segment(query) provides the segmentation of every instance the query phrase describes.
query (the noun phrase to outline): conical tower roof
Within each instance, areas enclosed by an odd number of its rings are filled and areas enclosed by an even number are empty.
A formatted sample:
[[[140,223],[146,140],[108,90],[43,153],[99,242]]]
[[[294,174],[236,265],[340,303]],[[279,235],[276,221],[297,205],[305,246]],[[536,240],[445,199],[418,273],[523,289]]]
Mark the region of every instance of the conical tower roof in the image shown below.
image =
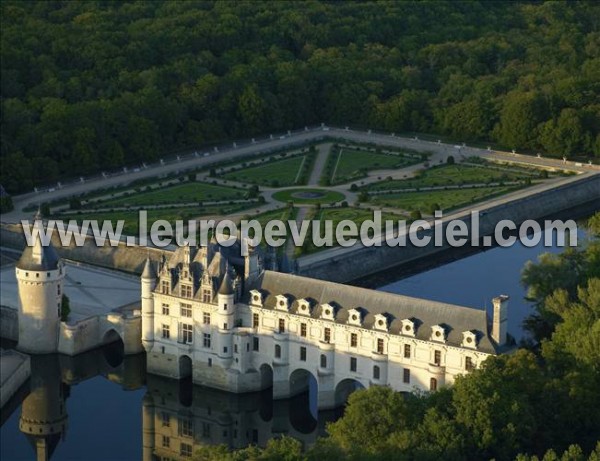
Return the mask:
[[[152,262],[148,256],[146,260],[144,268],[141,277],[145,279],[155,279],[157,276],[155,268],[155,266]]]
[[[229,270],[226,270],[220,287],[218,293],[221,295],[232,295],[234,294],[233,283],[229,274]]]
[[[32,230],[32,238],[35,240],[32,246],[26,245],[25,249],[16,265],[17,269],[35,271],[50,271],[58,269],[60,258],[49,240],[47,245],[43,245],[41,235],[44,230],[43,227],[41,213],[38,211],[34,217],[34,224]]]

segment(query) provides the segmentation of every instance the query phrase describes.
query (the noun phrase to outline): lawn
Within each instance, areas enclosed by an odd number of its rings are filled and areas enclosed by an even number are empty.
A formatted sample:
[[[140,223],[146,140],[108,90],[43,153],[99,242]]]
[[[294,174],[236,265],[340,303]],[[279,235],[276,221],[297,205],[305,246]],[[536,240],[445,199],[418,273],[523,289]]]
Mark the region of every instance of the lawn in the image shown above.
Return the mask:
[[[409,188],[415,188],[469,184],[479,184],[491,182],[516,181],[531,178],[530,174],[514,171],[508,171],[482,167],[456,164],[458,165],[448,165],[438,166],[424,170],[416,177],[404,180],[387,180],[365,186],[364,189],[369,190],[393,190]]]
[[[153,222],[160,219],[163,219],[173,223],[177,220],[183,220],[185,221],[203,216],[220,215],[225,215],[243,210],[248,208],[250,204],[235,204],[231,205],[219,205],[204,207],[184,207],[147,210],[148,230]],[[138,234],[139,219],[139,215],[138,211],[124,211],[104,212],[82,211],[78,213],[63,214],[52,217],[55,219],[61,219],[66,221],[73,220],[80,222],[85,219],[99,221],[100,228],[102,225],[102,221],[109,220],[113,222],[113,228],[116,227],[116,221],[121,220],[125,221],[123,231],[124,233],[129,235]],[[253,208],[257,204],[251,204]]]
[[[342,193],[325,189],[309,188],[311,189],[293,189],[276,192],[273,196],[274,199],[283,202],[293,202],[296,204],[315,204],[319,203],[330,204],[344,200],[345,197]]]
[[[467,205],[510,192],[517,189],[516,187],[502,186],[488,187],[450,190],[441,190],[422,192],[410,192],[394,194],[390,194],[374,195],[370,197],[369,202],[378,206],[397,208],[411,211],[418,210],[424,213],[430,213],[434,208],[438,209],[447,210]]]
[[[335,159],[332,175],[331,183],[336,184],[346,182],[356,178],[364,177],[368,171],[378,169],[393,169],[410,165],[419,161],[418,159],[392,154],[386,154],[364,151],[351,150],[346,148],[342,148],[337,152],[332,153]]]
[[[218,201],[241,199],[245,197],[246,191],[242,189],[237,189],[198,182],[187,182],[182,184],[149,190],[145,191],[143,188],[141,192],[135,192],[131,195],[124,196],[93,203],[87,206],[101,207],[142,206],[164,204],[171,204],[193,202]]]
[[[235,181],[273,187],[286,187],[295,185],[297,177],[303,175],[299,175],[299,171],[305,160],[309,161],[306,155],[302,155],[286,159],[274,161],[267,163],[226,173],[221,176],[222,178]],[[299,184],[302,185],[302,180]]]

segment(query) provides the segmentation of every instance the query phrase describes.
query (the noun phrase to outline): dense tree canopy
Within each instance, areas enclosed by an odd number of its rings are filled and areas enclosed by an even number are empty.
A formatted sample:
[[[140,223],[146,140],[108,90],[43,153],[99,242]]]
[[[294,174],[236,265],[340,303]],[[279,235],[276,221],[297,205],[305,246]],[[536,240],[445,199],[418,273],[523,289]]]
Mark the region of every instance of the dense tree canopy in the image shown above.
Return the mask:
[[[508,148],[544,150],[554,155],[600,155],[600,5],[594,2],[346,2],[112,2],[8,1],[1,2],[1,39],[2,169],[0,181],[9,192],[29,190],[33,185],[156,159],[165,152],[226,139],[295,128],[324,121],[333,124],[353,124],[399,132],[436,132],[462,140],[493,140]]]

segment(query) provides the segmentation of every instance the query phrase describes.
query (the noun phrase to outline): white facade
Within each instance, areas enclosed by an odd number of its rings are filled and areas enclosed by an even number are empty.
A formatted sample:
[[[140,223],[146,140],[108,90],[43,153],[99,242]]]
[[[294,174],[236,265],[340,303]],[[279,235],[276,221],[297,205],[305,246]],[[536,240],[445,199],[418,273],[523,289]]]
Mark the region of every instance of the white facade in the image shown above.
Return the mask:
[[[386,385],[398,391],[431,390],[453,383],[456,376],[477,367],[488,357],[505,349],[506,328],[493,328],[484,311],[262,270],[258,259],[231,262],[215,248],[203,248],[197,251],[183,246],[167,261],[163,261],[158,274],[149,268],[142,282],[144,346],[147,350],[148,372],[177,378],[191,375],[194,383],[233,392],[252,392],[272,386],[274,398],[287,398],[305,390],[310,380],[318,384],[318,408],[332,408],[344,402],[346,394],[357,386]],[[495,298],[495,315],[503,315],[492,323],[505,324],[508,297]],[[255,267],[251,274],[247,267]]]

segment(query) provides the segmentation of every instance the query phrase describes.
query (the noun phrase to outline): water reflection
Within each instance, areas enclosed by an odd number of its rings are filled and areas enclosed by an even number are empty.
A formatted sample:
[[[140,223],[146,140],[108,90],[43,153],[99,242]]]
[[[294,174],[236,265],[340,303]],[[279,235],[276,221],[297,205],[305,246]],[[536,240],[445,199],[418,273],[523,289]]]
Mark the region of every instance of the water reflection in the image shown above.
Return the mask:
[[[334,411],[319,412],[316,418],[311,414],[308,391],[286,400],[273,400],[271,389],[256,393],[235,394],[193,385],[188,381],[179,381],[152,375],[147,375],[147,392],[143,402],[143,461],[159,459],[185,459],[199,447],[205,445],[223,444],[231,448],[241,448],[251,445],[265,446],[269,439],[283,435],[291,436],[301,441],[305,447],[313,445],[318,436],[325,435],[325,422],[334,420],[337,415]]]
[[[118,342],[74,357],[56,354],[31,356],[31,376],[28,384],[2,410],[2,423],[15,420],[11,416],[18,406],[18,400],[22,400],[18,423],[18,428],[25,436],[38,461],[51,459],[60,443],[78,443],[78,440],[68,440],[69,424],[81,424],[85,421],[70,422],[67,410],[67,402],[71,395],[71,387],[85,381],[100,375],[121,386],[123,390],[139,389],[144,385],[146,357],[142,354],[134,356],[123,356],[122,349]],[[10,450],[6,452],[3,445],[3,460],[6,455],[12,459],[31,459],[31,452],[25,453],[21,450],[16,453]],[[81,446],[81,459],[85,459],[85,447]],[[89,422],[95,420],[94,415],[89,415]],[[90,430],[98,429],[91,424]],[[13,438],[10,443],[18,443]],[[87,398],[94,399],[89,394]],[[110,425],[109,421],[102,422]]]

